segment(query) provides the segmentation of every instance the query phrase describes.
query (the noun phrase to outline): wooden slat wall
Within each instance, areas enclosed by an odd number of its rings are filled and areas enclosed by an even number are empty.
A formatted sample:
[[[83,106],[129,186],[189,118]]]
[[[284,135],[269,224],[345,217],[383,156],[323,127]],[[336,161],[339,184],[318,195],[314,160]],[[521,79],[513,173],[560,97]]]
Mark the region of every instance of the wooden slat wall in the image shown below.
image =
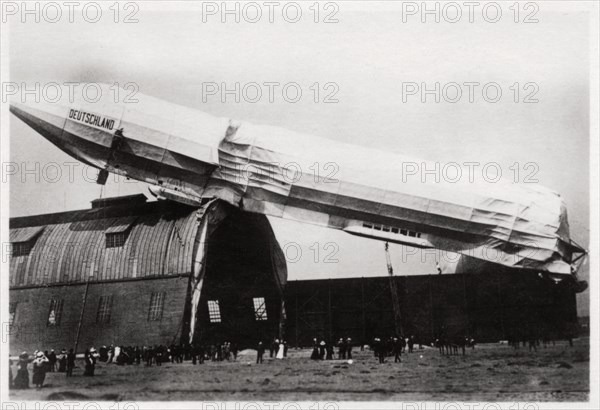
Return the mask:
[[[75,211],[65,221],[46,225],[42,233],[38,237],[29,256],[10,257],[10,287],[45,285],[49,284],[85,282],[92,271],[95,280],[117,280],[126,278],[177,275],[190,273],[192,264],[194,239],[198,229],[197,210],[193,208],[172,206],[165,212],[156,205],[156,210],[148,212],[148,207],[154,207],[153,203],[145,204],[145,211],[137,215],[124,246],[116,248],[106,248],[105,241],[106,229],[121,223],[132,216],[130,210],[123,208],[124,215],[115,215],[114,210],[109,217],[90,217],[90,215],[97,215],[97,211]]]

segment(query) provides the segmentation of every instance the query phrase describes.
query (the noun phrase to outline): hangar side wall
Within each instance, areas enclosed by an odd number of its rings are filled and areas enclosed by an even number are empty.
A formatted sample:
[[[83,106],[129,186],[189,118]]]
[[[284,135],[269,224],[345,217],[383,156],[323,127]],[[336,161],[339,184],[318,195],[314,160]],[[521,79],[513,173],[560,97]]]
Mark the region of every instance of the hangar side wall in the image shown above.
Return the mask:
[[[502,339],[513,338],[546,337],[556,339],[577,334],[577,320],[575,291],[566,279],[559,283],[547,278],[540,277],[536,272],[515,272],[493,271],[482,274],[465,274],[398,276],[391,278],[396,282],[402,327],[405,336],[414,335],[418,341],[429,344],[438,337],[473,337],[479,342],[494,342]],[[342,337],[351,337],[355,343],[370,343],[374,337],[388,337],[394,334],[394,316],[389,277],[372,277],[323,280],[289,281],[286,291],[287,321],[286,338],[294,346],[310,346],[314,337],[334,341]]]
[[[104,282],[92,282],[89,286],[80,335],[78,351],[82,351],[87,347],[115,344],[124,345],[170,344],[179,342],[189,279],[189,274],[154,279],[146,278],[142,279]],[[10,289],[10,303],[16,303],[16,313],[10,334],[10,354],[14,355],[24,351],[72,348],[75,344],[77,329],[81,314],[86,284],[81,283],[72,285],[39,287],[17,288]],[[164,292],[164,301],[161,319],[149,321],[150,301],[153,292]],[[97,323],[100,296],[112,296],[112,304],[109,323]],[[59,323],[55,326],[48,326],[51,298],[63,300],[62,314]]]

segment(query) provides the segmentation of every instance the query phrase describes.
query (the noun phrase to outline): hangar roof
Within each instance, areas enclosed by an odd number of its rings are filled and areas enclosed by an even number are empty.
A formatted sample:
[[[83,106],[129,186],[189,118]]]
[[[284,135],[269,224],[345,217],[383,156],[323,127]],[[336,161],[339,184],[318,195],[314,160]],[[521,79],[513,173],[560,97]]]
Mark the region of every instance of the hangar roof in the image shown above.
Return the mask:
[[[124,203],[123,198],[95,201],[92,209],[33,216],[10,218],[10,236],[12,251],[10,262],[10,287],[17,287],[80,282],[84,282],[93,274],[93,280],[109,280],[189,274],[192,268],[194,245],[198,224],[204,214],[204,208],[194,208],[168,201],[147,202],[137,199]]]

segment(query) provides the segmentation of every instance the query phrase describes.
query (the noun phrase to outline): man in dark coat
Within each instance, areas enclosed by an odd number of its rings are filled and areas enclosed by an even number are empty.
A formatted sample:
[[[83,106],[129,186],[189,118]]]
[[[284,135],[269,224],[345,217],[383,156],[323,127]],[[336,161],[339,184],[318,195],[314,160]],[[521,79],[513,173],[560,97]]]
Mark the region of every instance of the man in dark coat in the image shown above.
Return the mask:
[[[347,338],[346,343],[346,351],[347,359],[352,359],[352,342],[351,338]]]
[[[402,344],[400,340],[398,338],[394,337],[393,341],[393,345],[394,361],[396,363],[401,362],[401,358],[400,358],[402,350]]]
[[[334,352],[334,347],[332,342],[328,342],[326,348],[326,360],[333,360]]]
[[[265,350],[265,348],[262,341],[261,340],[258,344],[257,349],[257,358],[256,363],[263,363],[263,357]]]
[[[67,377],[71,377],[73,374],[73,370],[75,366],[75,362],[76,356],[73,350],[74,349],[70,349],[68,354],[67,354],[66,375]]]
[[[96,358],[95,355],[96,351],[93,347],[90,349],[86,350],[84,359],[85,361],[85,370],[83,375],[86,376],[90,376],[90,377],[94,376],[96,362]]]
[[[56,355],[54,350],[52,349],[50,353],[47,358],[48,358],[49,362],[49,368],[50,372],[55,372],[56,368],[57,359],[57,355]]]
[[[59,365],[58,372],[64,372],[66,371],[67,357],[67,353],[65,349],[62,349],[60,354],[58,357],[58,361]]]

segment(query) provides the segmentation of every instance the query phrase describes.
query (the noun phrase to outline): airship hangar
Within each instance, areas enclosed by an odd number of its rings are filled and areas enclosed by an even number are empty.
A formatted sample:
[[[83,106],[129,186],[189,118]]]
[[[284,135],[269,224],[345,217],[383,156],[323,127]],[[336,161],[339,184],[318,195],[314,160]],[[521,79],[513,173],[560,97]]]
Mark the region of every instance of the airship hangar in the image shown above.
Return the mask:
[[[553,338],[573,337],[577,332],[576,284],[569,276],[559,282],[536,271],[496,266],[485,272],[288,281],[285,257],[265,215],[244,212],[220,200],[207,201],[201,206],[191,206],[169,200],[151,201],[140,195],[93,200],[89,209],[10,219],[10,354],[42,348],[62,348],[110,345],[153,345],[158,344],[236,342],[242,347],[253,347],[259,340],[268,341],[276,337],[283,338],[292,346],[310,346],[314,337],[332,340],[348,336],[357,344],[368,344],[375,335],[385,337],[401,332],[427,345],[442,333],[449,336],[467,335],[479,341],[496,341],[513,337],[529,337],[535,331]]]

